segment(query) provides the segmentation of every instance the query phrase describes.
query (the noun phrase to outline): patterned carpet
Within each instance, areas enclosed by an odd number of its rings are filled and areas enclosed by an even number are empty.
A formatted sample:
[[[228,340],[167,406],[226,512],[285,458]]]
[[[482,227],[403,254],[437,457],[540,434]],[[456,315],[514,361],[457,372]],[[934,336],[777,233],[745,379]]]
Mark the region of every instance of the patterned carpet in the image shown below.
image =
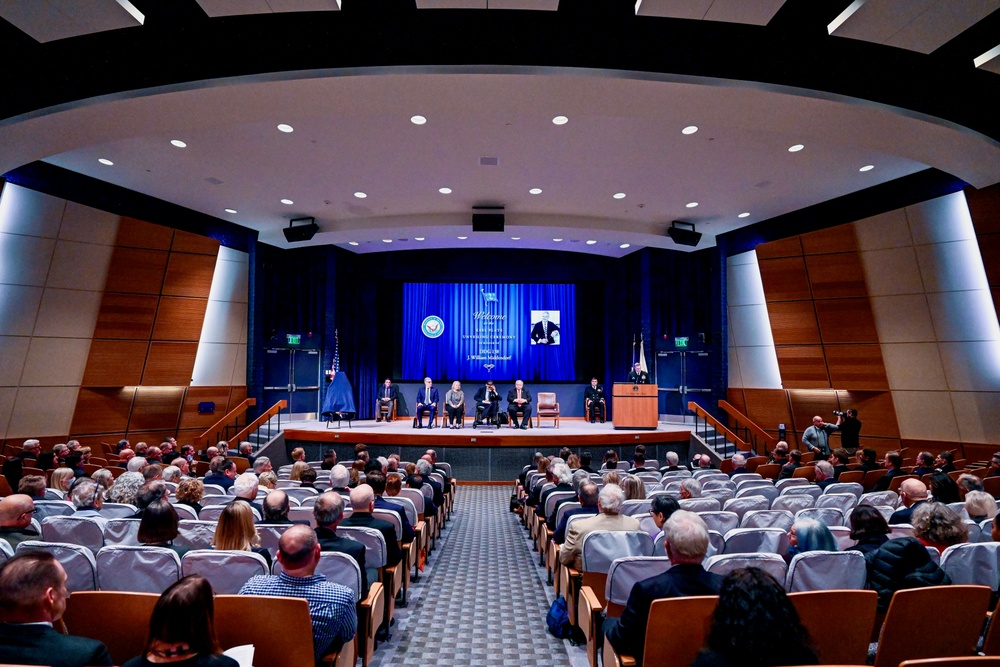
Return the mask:
[[[585,651],[545,632],[545,616],[552,599],[552,588],[545,585],[544,568],[538,568],[538,554],[533,552],[517,516],[508,512],[509,486],[459,486],[454,511],[420,581],[411,587],[408,608],[398,610],[391,640],[376,650],[372,664],[376,667],[384,665],[418,664],[422,667],[465,665],[494,665],[536,667],[575,667],[586,664]]]

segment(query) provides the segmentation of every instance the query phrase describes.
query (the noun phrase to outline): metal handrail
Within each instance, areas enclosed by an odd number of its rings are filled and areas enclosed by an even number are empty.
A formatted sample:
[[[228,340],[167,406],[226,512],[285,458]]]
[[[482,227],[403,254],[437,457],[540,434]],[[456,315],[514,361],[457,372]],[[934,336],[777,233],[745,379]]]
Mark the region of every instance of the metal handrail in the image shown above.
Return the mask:
[[[211,442],[223,439],[218,436],[224,433],[228,434],[229,424],[245,414],[248,408],[256,405],[256,398],[247,398],[203,433],[194,439],[195,447],[199,449]]]
[[[734,444],[739,451],[749,451],[751,448],[744,440],[740,438],[710,414],[701,406],[694,402],[688,402],[688,408],[696,417],[704,420],[707,426],[711,426],[719,433],[723,435],[727,441]],[[704,433],[707,434],[707,427]],[[697,420],[696,422],[696,431],[697,429]]]
[[[236,435],[234,439],[237,443],[246,439],[252,433],[258,430],[262,425],[267,424],[268,439],[270,439],[270,421],[274,416],[278,416],[278,423],[276,428],[280,431],[280,411],[287,408],[287,400],[280,400]]]
[[[749,417],[740,411],[731,404],[724,400],[718,400],[718,406],[735,421],[737,429],[745,431],[747,440],[752,440],[753,447],[754,451],[767,453],[771,451],[778,442],[777,438],[769,434],[752,421]],[[765,445],[763,449],[757,446],[760,441]]]

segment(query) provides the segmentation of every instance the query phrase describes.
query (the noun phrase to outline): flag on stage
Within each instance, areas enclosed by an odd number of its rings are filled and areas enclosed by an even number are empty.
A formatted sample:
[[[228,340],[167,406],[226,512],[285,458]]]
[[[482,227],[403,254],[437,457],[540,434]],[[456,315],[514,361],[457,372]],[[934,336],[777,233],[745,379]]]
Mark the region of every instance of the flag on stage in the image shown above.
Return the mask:
[[[644,345],[641,333],[640,335],[639,350],[639,362],[641,370],[648,373],[648,369],[646,363],[644,353]]]
[[[628,367],[630,372],[634,366],[636,362],[636,338],[634,333],[633,335],[632,359],[632,364]]]
[[[332,367],[334,374],[338,373],[340,370],[339,338],[339,330],[335,328],[335,347]]]

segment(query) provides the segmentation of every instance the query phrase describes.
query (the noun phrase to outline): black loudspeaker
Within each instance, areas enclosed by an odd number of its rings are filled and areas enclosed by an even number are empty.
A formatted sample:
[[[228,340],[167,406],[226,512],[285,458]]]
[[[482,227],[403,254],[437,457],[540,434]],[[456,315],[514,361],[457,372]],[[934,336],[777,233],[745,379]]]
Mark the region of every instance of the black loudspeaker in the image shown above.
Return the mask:
[[[312,239],[319,229],[314,218],[298,218],[290,220],[289,226],[283,230],[284,236],[289,243],[308,241]],[[293,226],[293,222],[308,221],[308,224]]]
[[[472,220],[473,232],[504,232],[505,218],[503,213],[473,213]]]
[[[667,230],[667,234],[677,245],[692,246],[697,246],[701,239],[702,235],[694,230],[694,224],[677,221],[673,221],[671,227]],[[676,225],[689,225],[692,229],[685,229]]]

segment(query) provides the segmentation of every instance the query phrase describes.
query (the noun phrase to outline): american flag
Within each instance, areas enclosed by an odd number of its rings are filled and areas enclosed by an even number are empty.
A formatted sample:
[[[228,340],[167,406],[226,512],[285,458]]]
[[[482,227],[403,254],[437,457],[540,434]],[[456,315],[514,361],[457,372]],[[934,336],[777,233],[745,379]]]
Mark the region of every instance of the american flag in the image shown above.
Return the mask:
[[[333,361],[332,369],[335,374],[340,371],[340,364],[339,341],[339,330],[335,329],[335,345]]]

